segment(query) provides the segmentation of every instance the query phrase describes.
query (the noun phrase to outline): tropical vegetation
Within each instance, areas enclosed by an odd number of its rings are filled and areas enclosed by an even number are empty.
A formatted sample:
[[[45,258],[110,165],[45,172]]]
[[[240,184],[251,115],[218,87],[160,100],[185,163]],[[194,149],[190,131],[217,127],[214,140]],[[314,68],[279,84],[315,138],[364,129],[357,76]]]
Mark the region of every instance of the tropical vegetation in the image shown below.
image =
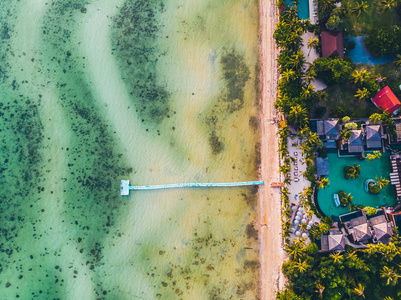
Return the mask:
[[[333,219],[321,215],[313,203],[313,195],[316,188],[325,188],[329,183],[325,176],[316,181],[314,161],[317,151],[322,158],[327,154],[318,136],[310,130],[308,119],[312,109],[329,105],[336,105],[335,109],[339,117],[350,116],[355,118],[355,111],[366,105],[367,101],[383,84],[386,79],[377,72],[372,72],[369,67],[356,69],[351,60],[332,57],[319,59],[305,69],[305,58],[300,49],[303,33],[308,29],[318,31],[329,25],[341,29],[347,21],[348,16],[352,14],[364,18],[371,15],[371,11],[375,8],[370,1],[356,0],[342,1],[341,7],[335,8],[336,0],[318,0],[318,6],[320,22],[318,27],[299,20],[296,5],[284,10],[284,1],[280,0],[278,4],[280,11],[280,19],[275,32],[274,37],[281,50],[278,60],[280,76],[276,109],[285,116],[287,121],[280,121],[279,136],[279,153],[282,160],[280,171],[283,177],[284,186],[281,190],[282,210],[281,218],[284,247],[290,258],[284,263],[282,269],[288,281],[285,289],[277,294],[277,299],[288,300],[337,299],[387,299],[401,297],[401,287],[397,283],[401,273],[401,261],[398,235],[393,236],[390,245],[379,244],[369,245],[367,249],[354,250],[347,245],[345,253],[319,253],[317,243],[322,236],[328,232],[333,224]],[[311,187],[305,187],[298,199],[308,216],[315,214],[322,221],[318,224],[313,225],[309,231],[309,236],[312,242],[307,246],[304,239],[297,238],[290,240],[292,211],[290,206],[288,185],[291,181],[291,159],[287,156],[288,152],[289,124],[298,128],[298,136],[301,141],[300,149],[307,168],[303,174],[311,183]],[[355,103],[348,114],[336,101],[331,102],[326,92],[314,90],[310,83],[316,78],[323,80],[330,87],[350,91],[348,100]],[[353,204],[351,194],[341,191],[340,203],[352,210],[363,209],[368,214],[375,214],[375,207],[357,207]],[[388,113],[371,116],[371,123],[381,122],[388,134],[395,127]],[[355,164],[343,171],[348,178],[357,178],[361,168]],[[350,130],[355,125],[348,125],[341,133],[341,138],[350,139]],[[317,40],[312,38],[307,45],[309,49],[320,47]],[[383,187],[386,183],[382,178],[376,178],[375,185]],[[386,4],[381,4],[386,14],[395,8]],[[395,85],[397,76],[389,76],[385,73]],[[373,107],[368,115],[375,113],[379,110]],[[378,158],[378,154],[373,153],[371,159]],[[343,123],[349,123],[350,119],[344,118]]]
[[[361,168],[360,165],[356,165],[355,163],[352,165],[348,165],[344,167],[344,178],[347,179],[356,179],[359,177]]]

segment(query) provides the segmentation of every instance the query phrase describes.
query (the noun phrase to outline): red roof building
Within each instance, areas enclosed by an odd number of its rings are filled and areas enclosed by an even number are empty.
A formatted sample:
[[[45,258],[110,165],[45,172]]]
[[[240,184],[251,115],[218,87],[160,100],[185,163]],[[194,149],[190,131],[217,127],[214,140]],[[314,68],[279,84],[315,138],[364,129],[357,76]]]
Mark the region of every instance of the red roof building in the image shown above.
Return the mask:
[[[322,31],[321,34],[321,39],[322,53],[323,57],[327,57],[332,55],[337,56],[341,56],[339,57],[344,58],[344,50],[343,39],[343,35],[341,31],[340,32]]]
[[[391,114],[397,111],[400,107],[400,102],[388,86],[386,86],[386,87],[379,91],[375,98],[372,99],[373,103],[379,108],[380,108],[384,111],[386,111]]]

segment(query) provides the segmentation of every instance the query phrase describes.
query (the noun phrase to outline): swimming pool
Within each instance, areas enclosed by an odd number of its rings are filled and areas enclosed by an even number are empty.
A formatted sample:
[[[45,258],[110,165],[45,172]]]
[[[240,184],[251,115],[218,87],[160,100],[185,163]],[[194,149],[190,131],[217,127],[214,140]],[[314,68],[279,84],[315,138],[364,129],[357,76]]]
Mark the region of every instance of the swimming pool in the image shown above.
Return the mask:
[[[389,174],[391,170],[389,159],[390,154],[387,152],[382,154],[381,158],[370,162],[366,159],[361,161],[356,157],[338,157],[336,153],[328,153],[329,163],[329,174],[328,178],[330,182],[329,186],[325,189],[319,189],[317,200],[320,208],[324,214],[338,221],[338,216],[349,212],[347,208],[341,207],[335,207],[332,198],[333,193],[337,193],[341,190],[352,195],[354,204],[374,207],[387,206],[393,206],[396,202],[396,198],[394,188],[390,183],[377,194],[371,194],[363,189],[366,179],[373,179],[377,176],[389,179]],[[354,163],[361,166],[361,171],[358,179],[345,179],[343,170],[346,165],[352,165]]]
[[[298,13],[299,18],[304,20],[309,19],[309,1],[307,0],[300,0],[298,4],[298,8],[299,12]],[[289,0],[285,0],[285,4],[289,7],[293,5],[293,1]]]
[[[350,51],[350,53],[346,56],[349,56],[356,63],[361,63],[371,65],[382,64],[387,63],[392,61],[397,57],[393,56],[386,56],[379,58],[378,58],[373,55],[365,48],[364,44],[364,40],[365,36],[357,36],[359,37],[354,37],[348,38],[350,42],[351,41],[355,41],[356,45],[354,49]]]

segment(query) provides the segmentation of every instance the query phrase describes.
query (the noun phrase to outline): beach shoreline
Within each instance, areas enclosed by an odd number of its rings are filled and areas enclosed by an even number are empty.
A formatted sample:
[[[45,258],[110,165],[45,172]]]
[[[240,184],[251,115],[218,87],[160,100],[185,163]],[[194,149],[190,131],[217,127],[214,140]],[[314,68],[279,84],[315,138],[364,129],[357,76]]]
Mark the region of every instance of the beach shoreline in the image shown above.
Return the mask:
[[[279,175],[278,170],[279,166],[278,145],[277,133],[278,127],[274,121],[277,120],[274,105],[277,94],[278,72],[277,60],[278,51],[273,36],[275,24],[278,20],[277,10],[274,1],[261,0],[259,3],[259,12],[260,40],[259,44],[260,66],[260,85],[259,89],[260,93],[261,153],[260,179],[265,181],[265,185],[260,188],[259,193],[259,223],[260,255],[260,274],[259,291],[260,299],[267,300],[276,299],[276,292],[284,287],[285,279],[281,271],[281,266],[285,256],[285,252],[282,245],[281,226],[281,207],[280,192],[278,188],[271,188],[271,182],[279,181]]]

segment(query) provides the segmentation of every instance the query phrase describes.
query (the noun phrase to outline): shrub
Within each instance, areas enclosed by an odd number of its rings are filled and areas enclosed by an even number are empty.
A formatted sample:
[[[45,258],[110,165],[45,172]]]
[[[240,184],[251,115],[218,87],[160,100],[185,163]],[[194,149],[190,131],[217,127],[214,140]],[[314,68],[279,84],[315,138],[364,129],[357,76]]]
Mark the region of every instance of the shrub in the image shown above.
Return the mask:
[[[313,242],[309,244],[306,248],[306,250],[309,254],[314,255],[319,251],[318,247],[316,243]]]
[[[323,222],[327,224],[331,227],[333,224],[333,220],[329,217],[326,216],[321,219],[322,221]]]
[[[339,195],[340,202],[342,207],[346,207],[352,202],[352,198],[351,194],[349,194],[347,195],[344,191],[340,190],[342,191],[339,191],[338,195]]]
[[[387,27],[376,28],[372,29],[370,33],[366,37],[364,41],[366,48],[373,54],[378,57],[381,57],[387,55],[395,55],[401,52],[401,29],[396,26],[385,26]]]
[[[342,84],[346,83],[350,81],[351,75],[354,69],[352,62],[346,59],[342,59],[339,57],[320,57],[322,58],[317,58],[314,62],[316,73],[318,78],[323,80],[327,85],[336,84]]]
[[[380,192],[380,189],[378,185],[374,182],[370,182],[368,186],[368,189],[371,194],[376,194]]]
[[[340,17],[336,16],[337,15],[333,15],[328,19],[327,23],[327,27],[331,29],[335,29],[339,26],[341,21]]]
[[[355,162],[353,165],[349,165],[344,167],[344,178],[347,179],[351,179],[349,178],[356,179],[359,177],[360,173],[360,169],[361,169],[360,165],[356,165]]]

